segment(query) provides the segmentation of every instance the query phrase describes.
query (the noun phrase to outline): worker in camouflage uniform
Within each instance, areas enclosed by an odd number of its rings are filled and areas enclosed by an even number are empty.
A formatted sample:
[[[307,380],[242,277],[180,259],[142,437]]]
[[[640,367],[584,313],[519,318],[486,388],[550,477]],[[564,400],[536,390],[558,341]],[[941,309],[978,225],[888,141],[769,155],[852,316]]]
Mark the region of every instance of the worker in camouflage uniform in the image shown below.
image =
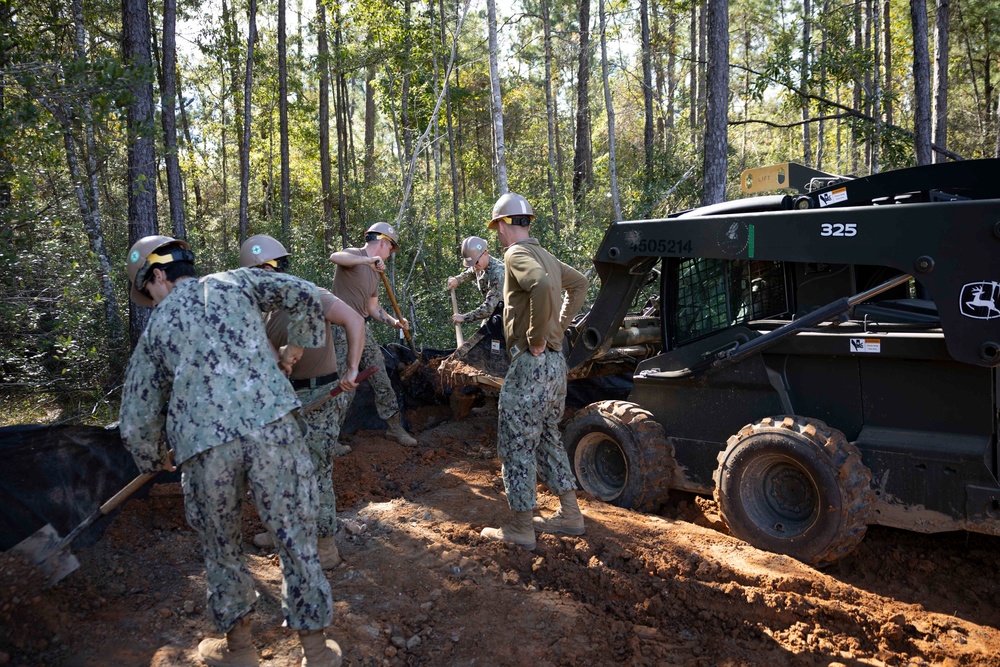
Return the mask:
[[[317,556],[317,490],[314,468],[303,438],[303,427],[296,411],[301,407],[286,377],[305,347],[323,346],[324,322],[317,287],[293,276],[245,268],[197,279],[192,255],[185,242],[161,235],[138,239],[127,256],[130,297],[138,306],[156,306],[128,364],[121,405],[119,430],[141,473],[171,467],[168,443],[181,470],[187,520],[199,536],[205,559],[209,614],[225,639],[204,639],[197,648],[201,659],[210,665],[254,666],[260,663],[250,632],[250,617],[257,595],[240,546],[241,505],[248,488],[263,522],[277,538],[283,578],[282,607],[286,625],[298,632],[304,653],[303,665],[337,667],[342,661],[338,645],[324,636],[333,614],[331,591]],[[267,341],[261,312],[281,308],[289,311],[288,339],[277,364]]]
[[[582,274],[554,257],[532,238],[528,228],[534,216],[532,208],[520,194],[508,193],[498,198],[488,227],[496,230],[505,249],[504,326],[510,363],[499,398],[498,451],[508,503],[515,517],[499,528],[483,528],[482,536],[489,539],[511,542],[530,550],[535,546],[535,531],[579,535],[584,533],[584,522],[576,498],[576,482],[557,426],[565,407],[567,369],[562,347],[565,330],[585,300],[588,282]],[[560,509],[547,518],[533,517],[536,501],[536,480],[538,476],[560,500]]]
[[[409,322],[404,318],[396,318],[382,309],[378,297],[378,288],[389,256],[399,250],[398,235],[392,226],[384,222],[376,222],[365,232],[365,246],[358,248],[346,248],[331,254],[330,261],[338,266],[331,291],[336,297],[343,300],[365,319],[365,344],[360,364],[365,367],[376,366],[380,369],[368,379],[373,391],[378,414],[388,425],[387,436],[406,446],[416,446],[417,442],[402,426],[398,401],[385,368],[385,362],[380,348],[374,337],[369,323],[373,319],[400,330],[409,331]],[[338,354],[338,364],[343,363],[342,355],[346,354],[345,333],[342,327],[333,326],[334,341]]]
[[[318,549],[322,569],[332,569],[342,562],[334,538],[337,529],[335,491],[332,483],[333,458],[337,453],[341,419],[349,404],[349,392],[355,388],[361,354],[364,344],[364,321],[354,310],[327,290],[318,288],[326,321],[324,346],[320,348],[306,348],[290,374],[291,384],[302,405],[309,406],[323,400],[338,385],[345,392],[302,415],[308,429],[306,440],[316,470],[319,492]],[[246,268],[255,267],[266,271],[284,273],[288,266],[289,254],[280,242],[264,233],[248,238],[240,247],[240,266]],[[265,315],[266,336],[276,351],[286,344],[289,318],[285,310],[274,310]],[[347,341],[346,365],[343,374],[339,376],[331,323],[345,328]],[[275,546],[274,537],[268,531],[254,536],[254,545],[267,548]]]
[[[453,290],[461,283],[476,280],[484,301],[468,313],[454,314],[452,318],[454,323],[474,322],[488,318],[486,325],[494,337],[502,338],[504,263],[490,256],[487,242],[480,237],[470,236],[463,240],[461,249],[464,264],[467,268],[457,276],[449,277],[446,283],[446,289]]]

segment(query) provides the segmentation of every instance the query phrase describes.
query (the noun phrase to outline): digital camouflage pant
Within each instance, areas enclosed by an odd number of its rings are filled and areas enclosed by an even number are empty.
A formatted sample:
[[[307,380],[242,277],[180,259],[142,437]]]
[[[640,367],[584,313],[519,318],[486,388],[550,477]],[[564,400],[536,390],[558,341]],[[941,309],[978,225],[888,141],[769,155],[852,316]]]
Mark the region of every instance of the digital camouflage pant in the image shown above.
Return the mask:
[[[305,438],[316,472],[318,488],[318,509],[317,528],[319,537],[333,536],[337,529],[335,489],[333,483],[333,451],[338,442],[341,425],[350,403],[352,392],[344,392],[317,409],[303,413],[302,417],[308,428]],[[326,397],[332,389],[336,388],[336,382],[317,387],[300,389],[296,393],[303,406],[306,407]]]
[[[527,511],[536,507],[536,478],[540,477],[549,489],[557,495],[576,489],[576,484],[558,427],[565,406],[567,369],[563,353],[547,349],[544,353],[536,357],[527,351],[516,357],[509,366],[499,398],[498,441],[498,455],[502,463],[502,475],[509,505],[513,511]]]
[[[377,411],[380,418],[386,421],[399,412],[398,401],[385,367],[385,361],[381,350],[372,333],[370,323],[366,322],[364,348],[358,370],[363,370],[374,365],[380,369],[367,379],[373,391]],[[331,325],[334,339],[338,368],[342,371],[347,368],[347,344],[346,333],[342,326]],[[341,426],[346,415],[346,409],[341,419]]]
[[[187,520],[199,535],[205,559],[208,594],[207,605],[211,617],[220,632],[228,632],[255,604],[257,593],[241,549],[242,500],[249,489],[262,521],[274,536],[282,570],[282,609],[287,626],[294,630],[323,629],[331,623],[333,611],[330,586],[321,569],[317,551],[317,489],[313,465],[296,418],[290,414],[246,436],[223,444],[201,453],[186,461],[181,468]]]

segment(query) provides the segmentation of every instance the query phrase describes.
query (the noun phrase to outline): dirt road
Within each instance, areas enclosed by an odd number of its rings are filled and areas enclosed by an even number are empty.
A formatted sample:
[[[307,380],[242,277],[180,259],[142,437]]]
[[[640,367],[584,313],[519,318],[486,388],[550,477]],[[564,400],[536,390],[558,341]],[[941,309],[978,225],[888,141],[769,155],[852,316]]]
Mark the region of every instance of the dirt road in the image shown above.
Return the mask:
[[[540,536],[535,553],[482,540],[478,531],[507,515],[495,450],[496,404],[486,403],[460,422],[440,422],[441,411],[410,413],[420,444],[408,450],[372,431],[345,438],[354,451],[337,460],[335,471],[343,529],[339,543],[346,562],[330,573],[337,612],[331,635],[344,647],[345,665],[699,665],[1000,665],[1000,538],[961,534],[928,536],[872,527],[857,553],[821,572],[784,557],[761,552],[727,535],[711,501],[682,497],[669,516],[640,515],[581,497],[588,532],[582,537]],[[36,576],[20,562],[0,554],[0,665],[197,665],[196,645],[212,628],[204,613],[204,572],[195,536],[185,524],[179,485],[159,483],[148,498],[129,500],[94,547],[74,549],[83,566],[53,589],[41,593]],[[291,667],[300,663],[296,639],[281,625],[278,558],[248,542],[261,527],[250,502],[245,503],[245,548],[261,595],[252,627],[266,667]],[[540,504],[551,511],[558,500],[541,492]]]

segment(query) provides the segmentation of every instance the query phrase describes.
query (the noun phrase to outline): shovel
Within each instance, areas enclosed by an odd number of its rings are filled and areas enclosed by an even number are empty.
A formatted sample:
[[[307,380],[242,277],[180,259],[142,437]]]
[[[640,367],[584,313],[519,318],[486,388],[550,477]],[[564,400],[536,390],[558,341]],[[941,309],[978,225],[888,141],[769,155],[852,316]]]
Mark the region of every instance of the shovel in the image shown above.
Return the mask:
[[[456,339],[457,347],[460,348],[463,346],[464,342],[461,324],[456,322],[454,326],[455,326]],[[453,314],[459,314],[457,300],[454,288],[450,290],[453,309]]]
[[[49,523],[13,547],[10,552],[18,553],[40,569],[47,578],[46,588],[50,587],[67,576],[79,567],[79,561],[67,548],[69,544],[98,519],[108,514],[160,471],[140,475],[103,504],[65,537],[61,538],[55,529]]]
[[[401,310],[397,302],[387,277],[385,273],[381,271],[380,275],[384,286],[392,304],[397,318],[400,319],[402,318]],[[408,329],[403,329],[405,336],[411,350],[419,359],[419,355],[412,340],[410,332]]]

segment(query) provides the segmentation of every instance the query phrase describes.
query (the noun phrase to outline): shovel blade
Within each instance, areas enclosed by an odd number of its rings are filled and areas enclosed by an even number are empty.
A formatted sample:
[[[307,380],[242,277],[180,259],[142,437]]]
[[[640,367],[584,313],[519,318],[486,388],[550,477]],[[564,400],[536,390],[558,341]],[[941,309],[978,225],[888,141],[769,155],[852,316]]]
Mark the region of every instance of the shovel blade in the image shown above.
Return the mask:
[[[66,547],[58,533],[49,523],[11,548],[11,552],[17,553],[37,567],[47,578],[46,588],[50,587],[67,576],[79,567],[79,561]]]

